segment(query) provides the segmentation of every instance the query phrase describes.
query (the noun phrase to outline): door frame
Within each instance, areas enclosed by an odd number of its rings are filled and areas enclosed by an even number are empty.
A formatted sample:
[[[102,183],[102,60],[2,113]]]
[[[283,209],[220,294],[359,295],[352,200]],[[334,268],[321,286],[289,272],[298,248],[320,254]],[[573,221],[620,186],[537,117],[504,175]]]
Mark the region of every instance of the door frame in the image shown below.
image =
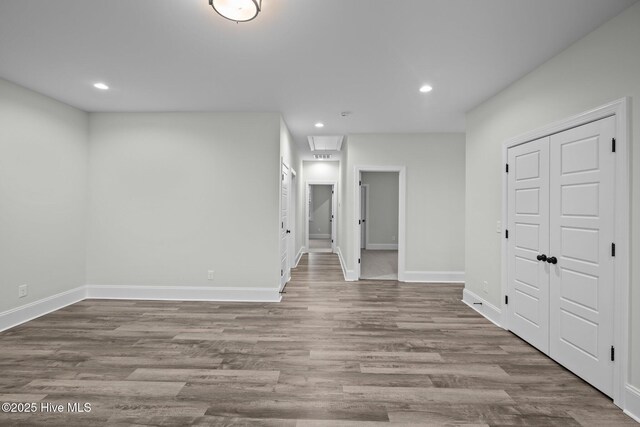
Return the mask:
[[[604,105],[506,140],[502,148],[502,169],[508,162],[508,149],[532,141],[611,116],[616,116],[615,203],[615,224],[614,237],[617,251],[614,262],[614,327],[613,340],[616,351],[617,362],[614,366],[613,395],[614,404],[621,408],[625,409],[625,390],[628,383],[629,345],[630,255],[630,186],[631,181],[630,170],[629,142],[630,126],[628,112],[630,108],[630,97],[625,97]],[[508,293],[507,265],[508,255],[507,241],[503,231],[501,250],[501,301],[500,326],[509,330],[507,307],[505,297]],[[507,203],[508,183],[506,169],[502,171],[502,224],[505,231],[508,223],[508,207]]]
[[[289,238],[289,244],[288,248],[291,249],[291,253],[287,254],[289,255],[290,272],[297,264],[296,242],[297,228],[297,203],[298,195],[297,191],[298,181],[298,177],[294,168],[290,168],[289,192],[290,190],[289,199],[289,216],[290,214],[289,224],[291,231]],[[295,189],[293,184],[295,181]]]
[[[331,219],[331,245],[332,253],[336,253],[336,236],[338,216],[336,207],[338,187],[337,186],[337,181],[308,180],[305,185],[305,252],[309,253],[309,204],[311,185],[325,185],[332,186],[331,211],[332,218]]]
[[[369,208],[370,204],[369,199],[369,184],[362,184],[361,187],[365,193],[365,219],[364,217],[365,223],[365,235],[364,237],[365,245],[364,249],[367,249],[368,240],[367,240],[370,234],[369,225]],[[362,235],[361,237],[360,245],[362,245]]]
[[[354,166],[354,209],[353,216],[354,232],[353,247],[355,280],[360,280],[361,269],[361,265],[358,261],[361,257],[361,237],[359,219],[361,211],[360,208],[360,184],[362,172],[397,172],[399,176],[398,229],[398,281],[405,281],[405,265],[406,255],[405,251],[406,223],[406,166]]]

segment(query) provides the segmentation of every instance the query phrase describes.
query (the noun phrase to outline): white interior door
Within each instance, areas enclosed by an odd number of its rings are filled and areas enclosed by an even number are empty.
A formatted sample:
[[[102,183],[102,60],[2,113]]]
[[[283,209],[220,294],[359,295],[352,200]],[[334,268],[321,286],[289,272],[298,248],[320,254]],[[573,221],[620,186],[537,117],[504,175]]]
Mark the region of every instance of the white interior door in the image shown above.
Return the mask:
[[[290,266],[288,260],[288,252],[290,231],[289,226],[289,200],[290,178],[290,173],[289,168],[286,164],[282,163],[281,180],[281,222],[280,235],[281,241],[280,245],[281,257],[281,275],[280,284],[282,288],[285,285],[290,276]]]
[[[548,253],[549,239],[549,137],[540,139],[508,149],[509,172],[508,177],[508,277],[509,301],[507,306],[510,330],[544,352],[548,354],[549,342],[549,264],[543,260]]]
[[[367,204],[366,201],[367,193],[365,185],[360,185],[360,212],[361,210],[360,216],[361,220],[360,225],[361,245],[361,249],[366,249],[366,221],[367,215],[366,208]]]
[[[610,358],[613,335],[614,260],[612,254],[612,244],[614,237],[614,187],[615,155],[611,148],[611,141],[615,134],[615,117],[610,117],[551,136],[550,163],[551,190],[550,197],[550,255],[557,258],[557,264],[550,265],[550,307],[551,319],[550,356],[605,393],[611,395],[613,391],[613,363]]]

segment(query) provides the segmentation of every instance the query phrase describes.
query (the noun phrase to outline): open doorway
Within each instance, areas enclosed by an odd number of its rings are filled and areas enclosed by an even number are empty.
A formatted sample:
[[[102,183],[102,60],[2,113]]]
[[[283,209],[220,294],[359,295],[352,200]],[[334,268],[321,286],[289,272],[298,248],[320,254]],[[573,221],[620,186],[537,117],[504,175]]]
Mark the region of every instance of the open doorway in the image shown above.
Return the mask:
[[[330,253],[334,252],[335,238],[335,183],[308,183],[307,190],[307,223],[306,227],[307,243],[307,251],[311,253]]]
[[[355,211],[357,216],[356,241],[357,277],[361,279],[372,280],[404,280],[404,242],[405,176],[404,167],[370,167],[364,168],[356,167],[356,189],[357,193]]]
[[[360,195],[361,199],[361,278],[369,280],[398,280],[398,229],[399,211],[398,207],[399,197],[399,172],[362,172],[361,177]]]

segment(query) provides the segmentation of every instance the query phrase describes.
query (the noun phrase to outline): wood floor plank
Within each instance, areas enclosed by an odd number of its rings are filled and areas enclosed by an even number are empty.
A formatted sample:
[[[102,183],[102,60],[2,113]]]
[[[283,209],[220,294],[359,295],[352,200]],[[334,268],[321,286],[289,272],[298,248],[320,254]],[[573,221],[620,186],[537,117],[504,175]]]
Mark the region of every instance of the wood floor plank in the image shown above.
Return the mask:
[[[391,281],[344,282],[338,257],[331,254],[304,255],[286,287],[282,303],[248,303],[86,300],[0,333],[0,402],[90,402],[93,411],[82,414],[0,414],[0,425],[121,426],[236,426],[469,426],[629,426],[637,425],[606,397],[508,331],[500,329],[461,302],[463,286],[447,284],[403,284]]]
[[[83,395],[106,395],[156,397],[163,397],[176,396],[184,386],[185,382],[139,381],[106,381],[84,380],[56,380],[43,379],[32,381],[23,388],[28,390],[39,391],[49,394],[71,394],[80,393]]]
[[[368,351],[327,351],[311,350],[310,355],[311,359],[328,360],[346,360],[369,361],[390,361],[427,362],[441,361],[442,359],[438,353],[412,352],[390,352]]]
[[[128,376],[127,380],[148,381],[183,381],[192,383],[196,382],[203,383],[215,383],[228,382],[241,383],[274,384],[277,382],[280,372],[275,371],[237,370],[215,369],[168,369],[138,368],[132,374]]]
[[[459,389],[427,387],[391,387],[369,386],[345,386],[343,389],[345,393],[345,398],[349,399],[412,403],[440,402],[466,404],[514,404],[513,399],[504,390],[482,389]]]

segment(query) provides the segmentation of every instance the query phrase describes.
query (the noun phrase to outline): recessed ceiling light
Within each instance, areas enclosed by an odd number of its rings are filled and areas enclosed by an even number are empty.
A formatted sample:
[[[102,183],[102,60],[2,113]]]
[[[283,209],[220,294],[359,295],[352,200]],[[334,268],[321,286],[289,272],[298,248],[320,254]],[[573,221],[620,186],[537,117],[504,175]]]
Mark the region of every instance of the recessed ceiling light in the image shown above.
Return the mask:
[[[319,122],[315,124],[315,127],[318,128],[323,128],[324,126],[324,124],[320,122]]]
[[[92,85],[96,88],[102,90],[108,90],[109,88],[109,86],[104,83],[100,82],[99,82]]]
[[[420,92],[425,93],[432,91],[434,89],[429,85],[423,85],[419,90]]]

